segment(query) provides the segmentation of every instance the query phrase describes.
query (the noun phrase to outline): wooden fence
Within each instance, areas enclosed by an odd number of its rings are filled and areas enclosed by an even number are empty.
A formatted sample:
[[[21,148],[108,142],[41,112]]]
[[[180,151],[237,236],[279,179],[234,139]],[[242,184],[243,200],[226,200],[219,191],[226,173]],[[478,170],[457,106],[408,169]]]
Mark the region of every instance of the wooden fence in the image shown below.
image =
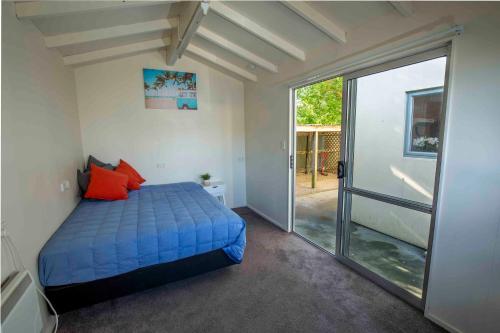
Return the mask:
[[[304,125],[302,126],[297,126],[296,131],[297,136],[296,141],[296,172],[305,174],[312,173],[312,187],[316,188],[317,173],[327,174],[328,173],[336,173],[338,163],[340,156],[341,131],[340,126]]]

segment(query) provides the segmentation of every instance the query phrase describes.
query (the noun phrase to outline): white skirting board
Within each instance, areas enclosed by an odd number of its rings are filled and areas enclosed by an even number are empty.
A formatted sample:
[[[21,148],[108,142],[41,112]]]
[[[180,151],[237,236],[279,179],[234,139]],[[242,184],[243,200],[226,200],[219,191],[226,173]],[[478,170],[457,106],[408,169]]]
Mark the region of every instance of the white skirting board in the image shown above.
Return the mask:
[[[436,324],[440,326],[448,331],[452,333],[462,333],[462,331],[451,325],[445,322],[440,319],[435,317],[432,315],[424,314],[425,317]]]
[[[54,315],[49,315],[42,331],[44,333],[53,333],[56,327],[56,320]]]
[[[287,232],[289,232],[289,230],[285,229],[281,224],[274,219],[261,212],[261,211],[248,204],[247,203],[247,207],[265,219],[278,227],[283,230]]]

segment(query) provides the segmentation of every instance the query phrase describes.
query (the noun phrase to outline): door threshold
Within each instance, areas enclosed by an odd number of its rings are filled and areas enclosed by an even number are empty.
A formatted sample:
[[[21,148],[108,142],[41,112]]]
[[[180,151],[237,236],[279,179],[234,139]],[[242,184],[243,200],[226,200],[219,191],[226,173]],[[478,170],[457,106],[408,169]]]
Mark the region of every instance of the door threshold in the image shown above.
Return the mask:
[[[425,310],[422,298],[419,298],[388,280],[377,274],[351,259],[344,256],[335,256],[336,260],[353,270],[357,274],[369,280],[386,291],[402,300],[408,304],[416,308],[421,311]]]
[[[335,257],[337,257],[336,256],[335,252],[332,252],[324,248],[317,244],[300,234],[295,231],[292,231],[292,235],[293,234],[310,244],[326,253]]]

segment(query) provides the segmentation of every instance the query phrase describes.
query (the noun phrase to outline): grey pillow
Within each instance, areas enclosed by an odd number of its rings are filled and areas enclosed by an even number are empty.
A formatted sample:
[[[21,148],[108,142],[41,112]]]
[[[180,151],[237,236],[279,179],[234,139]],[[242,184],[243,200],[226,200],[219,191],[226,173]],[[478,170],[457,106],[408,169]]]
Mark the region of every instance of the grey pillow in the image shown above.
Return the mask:
[[[84,195],[87,190],[90,180],[90,171],[87,171],[81,172],[78,168],[77,173],[77,180],[81,193],[82,197]]]
[[[114,170],[115,168],[112,164],[108,163],[105,163],[99,160],[98,159],[91,155],[89,155],[86,168],[85,171],[90,171],[90,166],[91,164],[95,164],[96,166],[104,168],[110,170]]]

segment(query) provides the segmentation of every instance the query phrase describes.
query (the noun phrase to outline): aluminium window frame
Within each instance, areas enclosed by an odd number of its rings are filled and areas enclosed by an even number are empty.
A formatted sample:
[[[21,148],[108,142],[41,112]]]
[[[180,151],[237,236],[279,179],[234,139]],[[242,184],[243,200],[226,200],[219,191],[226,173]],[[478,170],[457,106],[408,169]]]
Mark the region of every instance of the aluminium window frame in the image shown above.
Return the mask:
[[[437,159],[437,152],[413,151],[411,149],[413,121],[414,117],[413,101],[415,96],[425,96],[436,95],[440,94],[444,95],[444,86],[440,86],[436,87],[433,87],[416,90],[408,91],[406,93],[406,117],[405,122],[404,145],[403,156],[413,158],[420,158]],[[440,143],[438,141],[438,146]]]

